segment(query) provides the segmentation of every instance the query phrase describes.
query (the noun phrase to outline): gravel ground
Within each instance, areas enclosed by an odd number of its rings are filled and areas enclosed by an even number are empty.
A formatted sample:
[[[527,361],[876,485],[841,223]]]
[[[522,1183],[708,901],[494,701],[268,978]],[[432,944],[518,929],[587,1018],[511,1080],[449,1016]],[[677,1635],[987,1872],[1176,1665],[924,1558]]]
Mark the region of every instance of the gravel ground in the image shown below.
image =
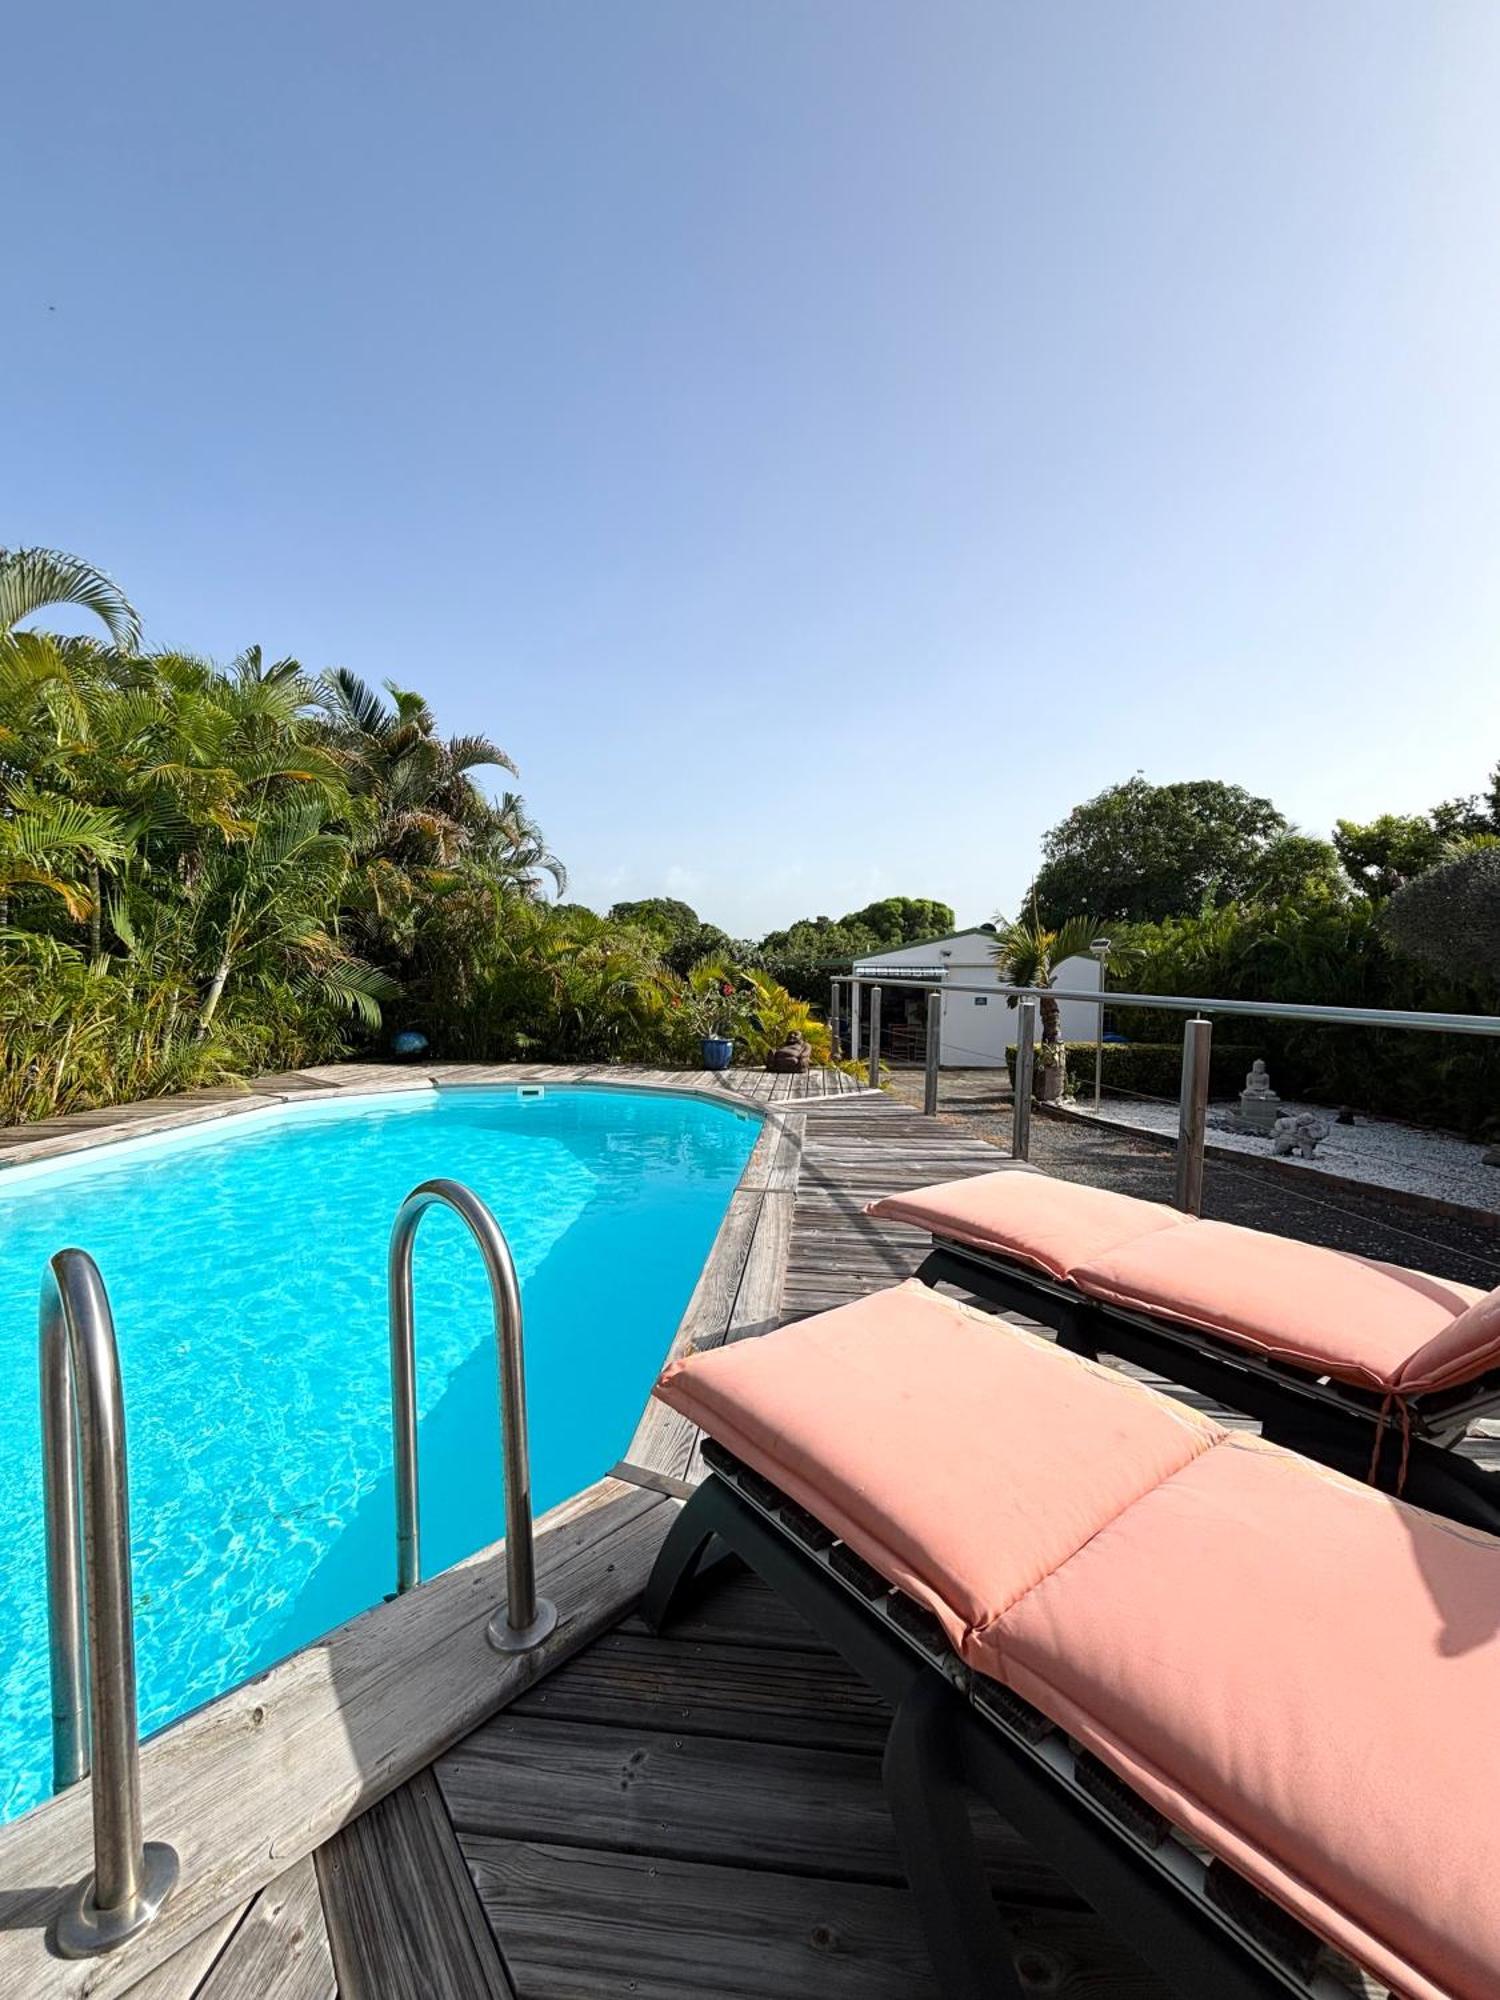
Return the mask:
[[[1324,1107],[1288,1102],[1281,1107],[1288,1116],[1311,1112],[1329,1126],[1312,1160],[1290,1155],[1287,1164],[1312,1176],[1333,1175],[1452,1202],[1483,1211],[1500,1212],[1500,1168],[1483,1164],[1484,1147],[1448,1134],[1361,1116],[1353,1125],[1341,1126]],[[1106,1098],[1098,1115],[1104,1121],[1175,1138],[1178,1114],[1175,1104]],[[1230,1104],[1211,1106],[1209,1142],[1261,1159],[1270,1156],[1269,1140],[1241,1131],[1233,1124]]]
[[[1210,1157],[1206,1161],[1204,1215],[1405,1265],[1488,1289],[1500,1284],[1500,1230],[1489,1216],[1455,1217],[1414,1211],[1374,1186],[1358,1192],[1310,1181],[1307,1192],[1248,1154],[1243,1165]],[[1173,1152],[1159,1141],[1122,1126],[1052,1117],[1039,1110],[1033,1117],[1031,1157],[1035,1165],[1066,1178],[1160,1201],[1173,1198]],[[943,1071],[939,1116],[1009,1153],[1012,1099],[1004,1071]],[[919,1069],[895,1069],[889,1078],[892,1095],[920,1107],[924,1080]]]

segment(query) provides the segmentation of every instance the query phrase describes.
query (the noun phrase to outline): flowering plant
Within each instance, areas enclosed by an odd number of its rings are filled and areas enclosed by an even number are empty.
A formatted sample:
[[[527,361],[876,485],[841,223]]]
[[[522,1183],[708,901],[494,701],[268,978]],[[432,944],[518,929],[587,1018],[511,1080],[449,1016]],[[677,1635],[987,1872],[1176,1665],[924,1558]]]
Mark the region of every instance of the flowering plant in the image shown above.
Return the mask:
[[[742,1032],[745,1003],[734,981],[725,968],[709,965],[696,967],[689,975],[684,1011],[694,1030],[701,1038],[716,1038],[735,1041]]]

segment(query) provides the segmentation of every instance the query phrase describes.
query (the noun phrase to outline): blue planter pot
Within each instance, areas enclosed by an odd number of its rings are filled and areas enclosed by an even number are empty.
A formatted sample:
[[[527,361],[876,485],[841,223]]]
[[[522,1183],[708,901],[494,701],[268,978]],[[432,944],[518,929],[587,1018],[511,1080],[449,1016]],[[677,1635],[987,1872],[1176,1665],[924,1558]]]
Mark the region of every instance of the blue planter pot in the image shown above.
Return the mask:
[[[730,1066],[733,1052],[733,1042],[725,1038],[708,1036],[701,1039],[701,1050],[703,1067],[708,1070],[724,1070]]]

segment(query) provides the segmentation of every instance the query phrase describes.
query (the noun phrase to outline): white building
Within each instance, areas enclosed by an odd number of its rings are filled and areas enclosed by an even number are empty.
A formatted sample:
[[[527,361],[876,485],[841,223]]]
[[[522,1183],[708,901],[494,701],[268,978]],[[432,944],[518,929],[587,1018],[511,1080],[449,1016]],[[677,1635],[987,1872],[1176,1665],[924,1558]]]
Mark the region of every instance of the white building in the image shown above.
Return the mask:
[[[888,1056],[920,1059],[925,1043],[925,991],[901,992],[902,980],[940,980],[957,990],[942,993],[941,1060],[943,1067],[1005,1067],[1007,1046],[1016,1040],[1016,1012],[1007,1005],[993,951],[994,933],[978,929],[858,958],[853,963],[854,978],[879,978],[882,985],[882,1046]],[[1091,954],[1064,960],[1056,971],[1054,984],[1065,990],[1098,991],[1102,982],[1100,964]],[[1066,1041],[1093,1041],[1098,1023],[1098,1008],[1088,1002],[1060,1001],[1061,1033]],[[862,1053],[868,1018],[868,997],[861,993]]]

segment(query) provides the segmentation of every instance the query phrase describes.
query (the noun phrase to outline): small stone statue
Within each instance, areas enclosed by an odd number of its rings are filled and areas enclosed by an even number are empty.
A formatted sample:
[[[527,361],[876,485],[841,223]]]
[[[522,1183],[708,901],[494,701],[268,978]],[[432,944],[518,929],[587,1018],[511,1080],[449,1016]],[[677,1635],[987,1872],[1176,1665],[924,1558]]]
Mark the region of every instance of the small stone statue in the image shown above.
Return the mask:
[[[766,1071],[778,1073],[806,1073],[810,1067],[811,1049],[800,1031],[792,1030],[782,1045],[771,1051],[766,1060]]]
[[[1270,1135],[1277,1123],[1281,1100],[1272,1089],[1265,1061],[1257,1057],[1245,1079],[1245,1086],[1240,1095],[1239,1129],[1265,1136]]]
[[[1327,1122],[1311,1113],[1281,1115],[1277,1118],[1272,1129],[1272,1154],[1278,1157],[1289,1156],[1295,1153],[1308,1160],[1315,1158],[1317,1145],[1328,1137],[1330,1128]]]

